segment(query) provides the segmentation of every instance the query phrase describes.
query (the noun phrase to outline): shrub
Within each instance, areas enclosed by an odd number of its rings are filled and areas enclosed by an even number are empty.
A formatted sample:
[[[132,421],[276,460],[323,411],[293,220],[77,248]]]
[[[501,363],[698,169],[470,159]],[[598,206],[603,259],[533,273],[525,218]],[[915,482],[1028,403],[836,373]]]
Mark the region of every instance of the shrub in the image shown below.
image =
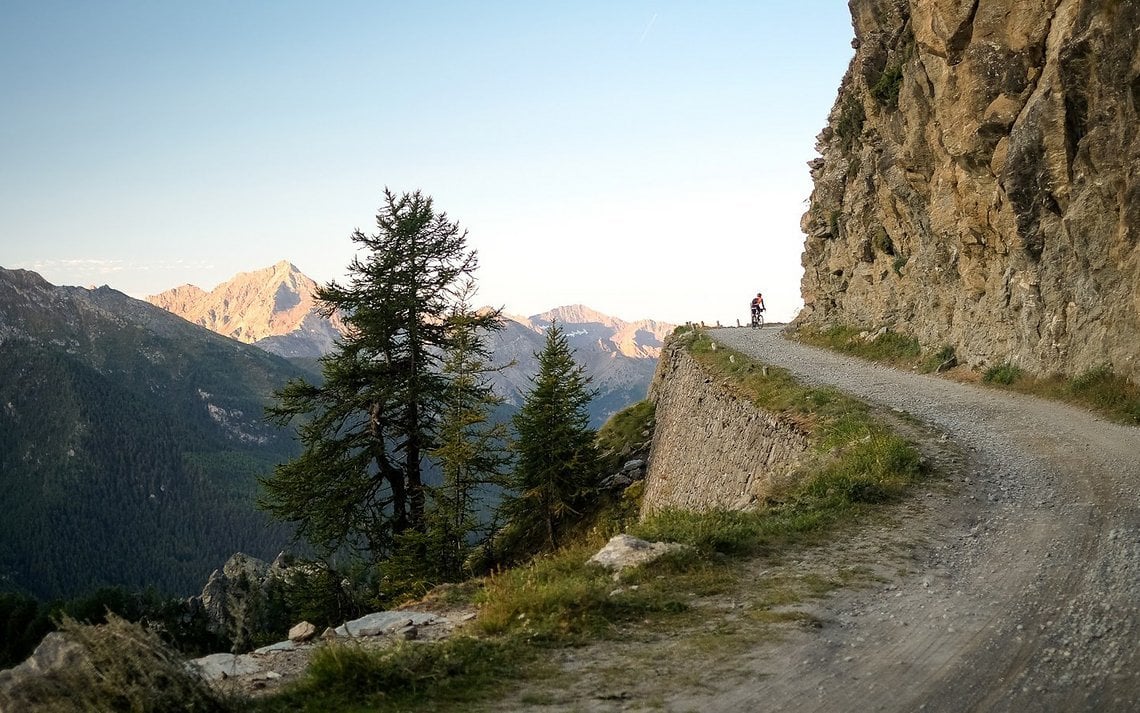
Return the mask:
[[[1011,385],[1022,378],[1024,375],[1023,369],[1007,362],[987,369],[983,376],[983,382],[1002,385]]]
[[[947,370],[956,366],[958,363],[954,347],[949,345],[946,345],[936,352],[931,354],[920,367],[923,372],[938,372]]]
[[[870,89],[871,96],[883,107],[892,110],[897,108],[903,76],[903,68],[902,63],[887,66]]]
[[[845,151],[851,152],[857,143],[861,134],[866,117],[863,105],[859,98],[850,94],[844,102],[835,127],[835,134],[840,138],[841,144]]]

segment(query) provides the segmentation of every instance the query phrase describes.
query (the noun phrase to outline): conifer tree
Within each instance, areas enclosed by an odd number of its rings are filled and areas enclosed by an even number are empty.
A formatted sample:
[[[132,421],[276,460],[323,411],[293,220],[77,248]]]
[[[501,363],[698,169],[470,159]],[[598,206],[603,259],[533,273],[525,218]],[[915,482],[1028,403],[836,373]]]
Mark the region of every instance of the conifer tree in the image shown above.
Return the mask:
[[[266,494],[261,504],[277,518],[295,523],[299,534],[328,553],[347,545],[369,553],[374,562],[389,558],[402,543],[423,538],[406,538],[407,533],[425,534],[427,494],[422,473],[426,456],[439,446],[440,420],[456,378],[441,368],[442,357],[454,349],[457,337],[447,318],[465,293],[477,264],[476,254],[466,246],[466,233],[435,208],[431,198],[418,192],[397,195],[386,189],[383,204],[376,217],[377,234],[367,235],[358,230],[350,236],[360,252],[349,266],[349,283],[342,285],[334,281],[317,290],[325,315],[340,314],[348,330],[333,352],[321,360],[323,380],[319,385],[296,379],[276,394],[277,401],[266,412],[282,426],[296,419],[303,452],[297,459],[277,467],[273,475],[263,480]],[[471,329],[493,329],[500,319],[496,312],[469,315]]]
[[[547,329],[544,350],[538,354],[539,371],[519,413],[514,418],[516,463],[512,483],[517,494],[510,506],[512,522],[525,539],[534,542],[545,540],[548,547],[557,549],[566,520],[580,512],[586,496],[598,483],[598,463],[594,430],[589,427],[588,404],[597,392],[589,388],[590,379],[573,357],[573,352],[563,331],[555,322]]]
[[[495,423],[491,420],[495,409],[503,404],[503,399],[494,392],[489,377],[497,368],[490,365],[490,349],[486,341],[486,333],[477,328],[479,317],[471,308],[469,298],[475,290],[472,282],[465,296],[452,312],[448,321],[453,337],[452,346],[444,361],[443,371],[450,379],[441,420],[438,447],[430,454],[442,471],[443,483],[432,491],[432,506],[429,518],[430,557],[438,577],[445,581],[455,581],[463,576],[464,565],[471,550],[489,535],[490,528],[481,522],[485,502],[492,489],[501,490],[506,484],[506,475],[509,459],[506,449],[508,435],[505,423]]]

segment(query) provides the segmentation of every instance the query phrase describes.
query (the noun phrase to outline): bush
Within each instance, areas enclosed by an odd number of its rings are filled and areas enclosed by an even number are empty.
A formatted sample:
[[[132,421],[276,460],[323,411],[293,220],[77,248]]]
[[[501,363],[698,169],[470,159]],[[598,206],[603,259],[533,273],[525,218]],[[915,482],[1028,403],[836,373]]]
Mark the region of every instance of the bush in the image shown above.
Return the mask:
[[[880,106],[893,110],[897,108],[903,76],[903,67],[901,63],[886,67],[869,91]]]
[[[835,133],[839,138],[845,151],[850,152],[854,149],[860,137],[866,117],[863,105],[859,98],[853,95],[847,97],[843,104],[835,129]]]
[[[990,368],[983,374],[983,381],[987,383],[1002,385],[1011,385],[1024,377],[1024,372],[1021,368],[1007,362]]]

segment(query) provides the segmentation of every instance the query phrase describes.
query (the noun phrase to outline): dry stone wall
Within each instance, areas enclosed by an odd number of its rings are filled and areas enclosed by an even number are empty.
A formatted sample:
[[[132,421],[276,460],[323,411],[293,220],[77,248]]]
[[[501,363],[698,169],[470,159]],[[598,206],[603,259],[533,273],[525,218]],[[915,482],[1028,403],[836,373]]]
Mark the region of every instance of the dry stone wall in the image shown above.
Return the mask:
[[[664,509],[706,510],[719,508],[746,509],[762,502],[776,484],[787,482],[804,458],[808,447],[808,432],[789,419],[759,409],[727,383],[715,381],[683,348],[682,339],[670,339],[663,351],[648,397],[656,404],[656,419],[642,509],[642,516]]]
[[[806,307],[798,321],[811,325],[891,326],[914,336],[929,347],[954,346],[960,361],[979,366],[1010,361],[1032,372],[1073,374],[1104,364],[1140,383],[1140,79],[1140,0],[850,0],[857,49],[817,146],[822,156],[810,163],[815,188],[802,224],[806,236],[802,290]]]

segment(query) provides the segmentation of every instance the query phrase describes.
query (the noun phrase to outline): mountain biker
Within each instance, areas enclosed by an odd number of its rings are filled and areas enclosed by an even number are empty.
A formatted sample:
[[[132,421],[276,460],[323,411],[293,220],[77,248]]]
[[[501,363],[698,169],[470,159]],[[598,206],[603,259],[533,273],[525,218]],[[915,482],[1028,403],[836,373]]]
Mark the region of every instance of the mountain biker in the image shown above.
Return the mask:
[[[752,299],[751,304],[751,312],[762,312],[767,310],[763,299],[762,293],[758,292],[755,298]]]

